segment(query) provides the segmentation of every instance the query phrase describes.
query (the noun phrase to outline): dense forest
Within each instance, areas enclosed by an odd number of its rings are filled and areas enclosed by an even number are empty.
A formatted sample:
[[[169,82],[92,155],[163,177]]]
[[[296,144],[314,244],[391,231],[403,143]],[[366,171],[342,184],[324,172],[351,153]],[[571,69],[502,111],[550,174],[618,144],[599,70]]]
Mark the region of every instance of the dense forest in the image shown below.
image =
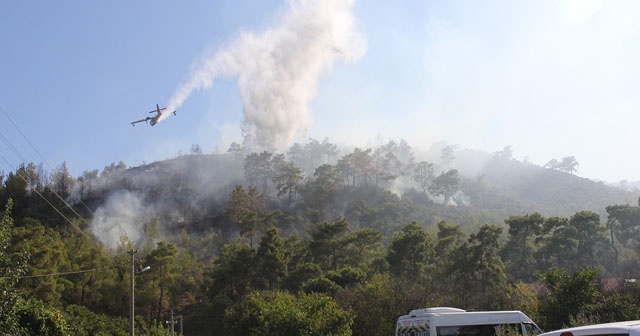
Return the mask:
[[[232,144],[227,153],[203,154],[199,145],[173,159],[130,167],[122,161],[72,177],[65,162],[49,173],[41,164],[25,163],[13,172],[0,172],[1,225],[0,230],[0,330],[7,335],[129,335],[130,277],[135,276],[135,326],[137,335],[171,335],[171,329],[190,335],[393,335],[396,317],[418,307],[449,306],[473,310],[521,309],[546,330],[580,324],[640,318],[640,285],[636,281],[640,262],[640,193],[635,187],[611,186],[574,175],[579,163],[572,157],[552,159],[543,167],[514,159],[510,146],[491,154],[439,143],[422,152],[403,141],[391,141],[367,148],[340,148],[328,141],[310,140],[307,144],[296,143],[284,152],[254,151],[241,144]]]

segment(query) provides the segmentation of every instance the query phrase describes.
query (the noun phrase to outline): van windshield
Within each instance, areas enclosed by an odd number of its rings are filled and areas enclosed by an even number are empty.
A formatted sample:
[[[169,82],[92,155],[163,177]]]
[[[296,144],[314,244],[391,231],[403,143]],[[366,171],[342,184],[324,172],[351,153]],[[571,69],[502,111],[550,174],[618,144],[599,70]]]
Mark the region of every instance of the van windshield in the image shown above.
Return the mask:
[[[522,330],[519,324],[492,324],[488,325],[474,325],[452,326],[439,326],[436,328],[437,336],[503,336],[522,335]]]
[[[533,336],[538,335],[542,333],[542,330],[538,328],[535,324],[531,323],[524,323],[524,325],[526,332],[528,336]]]

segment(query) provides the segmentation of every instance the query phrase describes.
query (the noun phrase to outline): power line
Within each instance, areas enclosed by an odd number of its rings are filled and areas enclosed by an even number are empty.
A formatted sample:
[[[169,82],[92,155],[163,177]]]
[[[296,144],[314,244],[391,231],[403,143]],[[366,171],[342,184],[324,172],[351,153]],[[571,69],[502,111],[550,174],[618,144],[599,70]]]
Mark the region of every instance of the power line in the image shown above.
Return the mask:
[[[27,142],[31,147],[38,155],[43,162],[53,171],[53,169],[47,161],[40,153],[12,119],[6,111],[0,105],[0,110]],[[52,189],[52,193],[61,201],[80,219],[87,224],[89,224],[89,221],[78,213],[59,193]],[[20,153],[2,133],[0,133],[0,137],[5,144],[24,162],[27,162],[26,158]],[[39,193],[35,187],[31,186],[34,191],[39,195],[60,214],[68,221],[71,223],[57,208]],[[15,170],[18,176],[17,169],[13,168],[11,164],[7,160],[3,158],[6,163]],[[93,216],[93,212],[82,201],[82,203]],[[29,181],[25,177],[21,176],[24,181],[29,185],[30,185]]]
[[[19,152],[8,140],[1,132],[0,134],[0,140],[1,138],[3,143],[4,142],[13,152],[16,156],[21,157],[20,153]]]
[[[64,275],[79,274],[91,272],[104,269],[114,268],[116,266],[109,266],[107,267],[102,267],[85,270],[54,273],[46,274],[34,275],[22,276],[19,278],[37,278],[41,277],[58,276]]]
[[[36,186],[32,186],[25,176],[8,161],[5,157],[0,154],[0,158],[17,173],[15,174],[20,177],[30,188],[34,192],[44,201],[50,206],[76,230],[81,234],[86,234],[66,216],[39,191]],[[19,277],[20,279],[25,278],[38,278],[54,276],[60,276],[86,273],[93,272],[100,270],[113,268],[117,266],[105,266],[107,267],[102,267],[84,270],[35,275],[27,275]],[[37,154],[44,163],[53,171],[53,168],[28,138],[21,130],[4,109],[0,105],[0,110],[22,136],[25,140]],[[16,156],[26,163],[27,161],[17,148],[11,143],[7,137],[0,133],[0,138],[13,152]],[[79,218],[89,225],[89,221],[78,213],[59,193],[52,189],[52,193],[61,201]],[[93,212],[80,200],[80,201],[93,216]]]
[[[33,191],[48,204],[61,216],[74,228],[79,232],[82,233],[84,232],[68,218],[54,205],[35,188],[30,189]],[[13,169],[16,170],[16,175],[20,177],[25,183],[29,184],[29,181],[23,176],[19,173],[17,169]],[[11,167],[13,167],[12,166],[9,161],[0,154],[0,158]],[[88,223],[84,218],[80,216],[84,221]]]
[[[53,170],[51,166],[35,147],[29,140],[12,119],[4,109],[0,105],[0,110],[12,124],[27,142],[31,147],[38,155],[41,159],[49,168]],[[25,161],[27,160],[22,160]]]

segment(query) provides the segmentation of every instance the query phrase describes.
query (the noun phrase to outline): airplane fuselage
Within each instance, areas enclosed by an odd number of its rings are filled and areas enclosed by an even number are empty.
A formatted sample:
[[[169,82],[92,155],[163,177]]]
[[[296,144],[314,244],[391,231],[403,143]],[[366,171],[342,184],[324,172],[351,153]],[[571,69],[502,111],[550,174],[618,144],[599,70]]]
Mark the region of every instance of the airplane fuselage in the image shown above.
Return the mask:
[[[167,109],[165,108],[160,108],[158,103],[157,105],[156,103],[156,109],[149,112],[150,113],[155,113],[157,114],[153,117],[147,117],[144,119],[138,120],[131,123],[134,127],[136,123],[144,122],[148,122],[151,126],[153,126],[158,123],[159,120],[162,115],[161,111]],[[175,115],[176,115],[176,111],[171,112]]]

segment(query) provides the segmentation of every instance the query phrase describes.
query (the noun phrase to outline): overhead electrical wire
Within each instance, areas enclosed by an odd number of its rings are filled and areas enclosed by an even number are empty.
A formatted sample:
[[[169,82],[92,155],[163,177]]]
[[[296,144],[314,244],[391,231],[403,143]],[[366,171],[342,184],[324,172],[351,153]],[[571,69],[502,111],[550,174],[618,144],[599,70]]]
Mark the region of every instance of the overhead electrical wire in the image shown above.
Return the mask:
[[[86,273],[93,272],[101,270],[115,268],[119,266],[104,266],[102,267],[95,268],[84,270],[74,271],[51,273],[46,274],[30,275],[19,276],[15,278],[21,279],[30,278],[38,278],[45,277],[58,276],[69,275]],[[7,276],[0,276],[0,279],[5,278],[7,278]]]
[[[71,224],[75,226],[67,217],[63,215],[61,211],[54,206],[47,198],[38,191],[36,187],[32,186],[30,182],[26,177],[19,173],[18,168],[13,166],[5,157],[0,155],[3,161],[16,172],[16,175],[20,177],[27,185],[29,185],[30,189],[40,196],[44,201],[52,207],[64,218]],[[87,224],[91,223],[82,216],[69,204],[54,190],[51,190],[53,194],[69,208],[76,216],[82,220]],[[5,138],[0,132],[0,138],[2,138],[4,143]],[[16,148],[11,145],[12,144],[7,144],[12,148]]]
[[[19,173],[18,169],[11,164],[6,158],[0,155],[3,161],[16,172],[16,173],[31,189],[33,191],[47,203],[71,225],[77,230],[82,233],[82,230],[67,217],[53,204],[33,186],[31,184],[26,178]],[[0,105],[0,110],[33,149],[47,165],[52,170],[51,166],[40,153],[3,108]],[[80,219],[87,224],[91,223],[76,211],[59,193],[52,189],[52,193],[68,208]],[[13,151],[16,156],[26,163],[27,161],[25,157],[20,152],[1,132],[0,135],[0,139]],[[93,214],[89,208],[89,211]]]
[[[53,204],[37,190],[37,188],[30,189],[34,192],[48,204],[62,217],[75,229],[80,233],[85,233],[76,225],[67,217]],[[29,181],[23,176],[19,173],[17,169],[13,169],[16,170],[16,175],[20,177],[25,183],[29,184]],[[9,161],[0,154],[0,158],[11,167],[13,168]],[[87,220],[81,217],[79,218],[81,218],[86,221]]]
[[[114,268],[116,266],[104,266],[106,267],[102,267],[85,270],[55,273],[45,274],[33,275],[29,275],[18,277],[22,279],[25,278],[37,278],[42,277],[59,276],[63,275],[80,274],[85,273],[92,272],[104,269]]]
[[[30,190],[34,192],[51,207],[75,229],[81,234],[86,234],[70,219],[62,213],[62,211],[49,201],[36,187],[31,185],[27,178],[20,173],[19,169],[11,164],[9,160],[0,154],[0,159],[6,163],[9,167],[15,171],[17,176],[21,178],[30,188]],[[100,270],[113,268],[117,266],[107,266],[85,270],[64,272],[45,274],[20,276],[19,279],[30,278],[36,278],[77,274],[93,272]],[[0,110],[27,142],[45,164],[53,171],[52,167],[23,132],[20,129],[4,109],[0,105]],[[0,132],[0,138],[11,150],[16,156],[26,163],[27,161],[17,148]],[[51,192],[61,201],[79,218],[89,225],[89,221],[78,213],[61,195],[54,190]],[[80,201],[91,214],[94,215],[90,208],[88,208],[84,202]],[[4,278],[2,275],[0,278]]]
[[[11,123],[14,127],[22,136],[25,140],[38,155],[51,171],[54,171],[53,167],[49,163],[26,136],[17,125],[5,110],[0,105],[0,110]],[[9,141],[6,137],[2,136],[3,140],[21,160],[21,161],[25,163],[28,161]],[[79,214],[54,190],[52,190],[55,196],[64,203],[67,207],[71,208],[75,215],[81,218],[84,222],[88,224],[88,221],[84,217]],[[93,215],[93,211],[83,202],[81,202],[86,209]]]
[[[27,142],[31,147],[46,164],[51,168],[49,164],[35,147],[31,142],[20,129],[17,125],[3,108],[0,105],[0,111],[4,112],[3,113],[11,123]]]

